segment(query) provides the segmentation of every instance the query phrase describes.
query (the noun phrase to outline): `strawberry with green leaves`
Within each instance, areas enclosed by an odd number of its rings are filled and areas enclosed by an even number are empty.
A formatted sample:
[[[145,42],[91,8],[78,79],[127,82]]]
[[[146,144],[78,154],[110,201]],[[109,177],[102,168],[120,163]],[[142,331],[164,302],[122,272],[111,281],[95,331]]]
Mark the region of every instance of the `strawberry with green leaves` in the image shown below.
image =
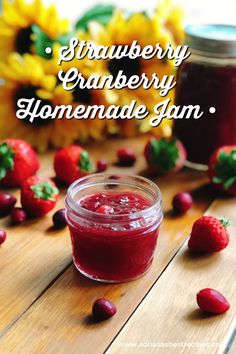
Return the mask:
[[[72,183],[76,180],[91,173],[92,168],[92,164],[88,152],[80,146],[76,145],[72,145],[59,150],[56,154],[54,160],[54,168],[57,178],[62,181],[68,185]]]
[[[0,142],[0,184],[5,186],[12,187],[18,187],[29,177],[35,174],[39,167],[39,160],[37,155],[30,145],[24,141],[19,139],[8,139]]]
[[[232,195],[236,195],[236,145],[232,146],[224,146],[219,148],[214,152],[210,158],[209,163],[209,168],[208,173],[211,181],[217,189],[223,190]]]
[[[202,216],[194,222],[188,243],[188,246],[191,252],[196,253],[206,253],[219,252],[226,248],[229,244],[230,238],[227,228],[230,224],[229,220],[224,218],[218,219],[212,216]]]
[[[148,141],[145,147],[144,154],[151,173],[162,174],[174,172],[178,172],[184,165],[186,158],[186,151],[182,143],[176,138],[167,139],[163,138],[158,139],[154,137]]]
[[[59,191],[54,182],[50,179],[44,177],[32,176],[27,179],[23,184],[21,190],[21,203],[23,208],[29,216],[36,217],[41,217],[45,215],[53,209],[58,199]]]

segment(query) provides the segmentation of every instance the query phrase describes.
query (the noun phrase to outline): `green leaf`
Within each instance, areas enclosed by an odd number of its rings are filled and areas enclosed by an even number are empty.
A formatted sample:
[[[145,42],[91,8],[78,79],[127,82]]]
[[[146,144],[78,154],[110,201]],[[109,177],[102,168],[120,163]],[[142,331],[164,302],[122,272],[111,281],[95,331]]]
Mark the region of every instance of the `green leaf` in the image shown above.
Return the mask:
[[[56,196],[59,192],[59,190],[54,186],[50,183],[51,182],[47,180],[43,182],[40,182],[32,186],[31,185],[31,189],[34,193],[34,198],[38,199],[49,200],[54,201],[55,199],[55,194]]]
[[[232,187],[232,186],[236,184],[236,176],[234,176],[229,178],[224,182],[223,186],[224,184],[224,188],[228,189]]]
[[[108,23],[112,16],[116,8],[114,5],[106,5],[98,4],[87,11],[76,23],[75,28],[78,30],[88,31],[88,26],[89,22],[94,21],[98,22],[104,25]]]
[[[224,218],[221,218],[219,219],[222,225],[226,228],[230,226],[230,221],[227,219],[223,217]]]
[[[216,176],[213,177],[213,182],[217,184],[224,182],[223,181],[220,177]]]
[[[217,159],[217,163],[215,166],[215,175],[213,179],[213,182],[217,184],[222,184],[225,189],[227,190],[236,185],[236,149],[231,150],[233,151],[229,152],[221,151],[219,154]]]
[[[53,47],[53,44],[56,43],[60,44],[62,46],[68,45],[70,40],[73,36],[73,33],[67,33],[58,37],[55,39],[50,39],[47,34],[46,34],[36,25],[32,25],[33,38],[34,46],[35,44],[36,54],[46,59],[51,59],[52,57],[52,53],[48,55],[45,51],[45,48],[49,47]]]
[[[91,163],[89,155],[87,151],[86,150],[82,150],[84,151],[82,152],[80,158],[79,165],[81,172],[87,172],[91,171],[92,167],[92,163]]]
[[[6,142],[5,142],[0,145],[0,180],[4,178],[6,175],[8,171],[13,170],[14,166],[14,158],[15,154],[7,144]]]
[[[179,157],[179,153],[178,148],[176,144],[177,139],[175,138],[168,140],[162,138],[158,140],[152,139],[150,143],[150,163],[156,165],[159,171],[162,172],[167,172],[171,169],[176,167],[176,163]]]

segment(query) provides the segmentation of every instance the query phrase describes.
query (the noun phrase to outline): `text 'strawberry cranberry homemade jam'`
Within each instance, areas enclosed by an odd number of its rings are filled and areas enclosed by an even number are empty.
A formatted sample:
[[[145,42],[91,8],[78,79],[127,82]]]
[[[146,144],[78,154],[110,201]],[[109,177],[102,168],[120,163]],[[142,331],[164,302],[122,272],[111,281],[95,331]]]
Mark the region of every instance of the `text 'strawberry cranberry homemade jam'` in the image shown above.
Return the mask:
[[[189,47],[191,54],[189,58],[178,68],[176,98],[175,103],[178,105],[200,105],[201,109],[204,113],[199,119],[179,119],[175,121],[174,131],[184,144],[188,152],[188,161],[191,162],[193,167],[204,167],[208,163],[208,159],[215,149],[223,145],[227,145],[236,144],[236,111],[235,107],[236,97],[236,26],[226,25],[194,25],[186,27],[186,38],[185,42]]]
[[[72,243],[74,264],[79,271],[86,276],[95,280],[114,283],[132,280],[139,277],[148,271],[152,263],[160,225],[163,218],[161,193],[158,187],[152,182],[147,179],[137,176],[102,174],[95,174],[79,179],[69,187],[66,199],[67,217]]]

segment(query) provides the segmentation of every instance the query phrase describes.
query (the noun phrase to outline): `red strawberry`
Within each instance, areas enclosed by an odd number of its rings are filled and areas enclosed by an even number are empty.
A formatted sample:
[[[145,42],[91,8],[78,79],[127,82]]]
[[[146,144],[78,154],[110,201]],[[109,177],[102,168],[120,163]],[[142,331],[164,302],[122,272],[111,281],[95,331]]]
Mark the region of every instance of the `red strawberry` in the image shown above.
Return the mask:
[[[209,288],[205,288],[198,292],[197,297],[197,303],[201,310],[202,310],[206,312],[214,314],[218,314],[223,313],[229,310],[230,306],[229,302],[227,300],[219,291]]]
[[[72,145],[58,151],[55,156],[54,161],[54,168],[56,175],[58,179],[64,182],[68,185],[72,183],[79,178],[87,175],[91,172],[92,166],[88,152],[81,147],[77,145]]]
[[[21,203],[23,208],[27,213],[29,215],[35,217],[41,217],[45,215],[53,209],[57,201],[58,197],[59,191],[56,187],[55,183],[51,180],[43,177],[33,176],[27,179],[23,184],[21,190]]]
[[[0,184],[11,187],[16,187],[20,186],[27,178],[35,174],[39,167],[39,161],[38,157],[34,151],[29,144],[22,140],[14,139],[8,139],[0,143]]]
[[[152,137],[148,142],[145,147],[144,153],[146,160],[151,172],[160,174],[179,171],[183,167],[187,156],[186,151],[182,143],[176,138],[166,139],[163,138],[159,139]]]
[[[215,151],[212,155],[209,160],[209,171],[208,173],[211,181],[217,189],[223,190],[231,194],[236,195],[236,146],[223,146]]]
[[[229,221],[225,219],[218,219],[214,217],[210,216],[203,216],[194,222],[188,244],[190,251],[198,253],[203,253],[218,252],[226,248],[229,243],[229,234],[226,229],[229,225]]]

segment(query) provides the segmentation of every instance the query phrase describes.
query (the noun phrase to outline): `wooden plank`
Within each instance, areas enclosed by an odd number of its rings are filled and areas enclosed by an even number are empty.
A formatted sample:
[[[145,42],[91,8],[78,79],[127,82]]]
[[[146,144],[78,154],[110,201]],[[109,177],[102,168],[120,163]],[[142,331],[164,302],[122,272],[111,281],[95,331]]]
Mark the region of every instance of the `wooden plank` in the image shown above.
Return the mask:
[[[144,353],[186,353],[212,353],[223,352],[236,326],[236,299],[235,295],[236,283],[236,264],[235,259],[236,237],[236,220],[235,215],[236,199],[220,199],[214,202],[207,213],[218,217],[225,216],[231,219],[232,224],[230,228],[231,242],[228,248],[223,253],[205,256],[191,257],[187,251],[186,243],[144,300],[138,309],[122,330],[106,353],[110,354],[139,352]],[[211,287],[219,290],[228,298],[231,304],[231,310],[224,315],[214,316],[203,315],[197,307],[195,297],[197,292],[204,287]],[[166,348],[157,348],[158,343]],[[176,350],[175,345],[179,345]],[[216,345],[217,342],[222,346]]]
[[[236,343],[235,332],[232,339],[232,342],[229,343],[227,354],[235,354],[236,352]]]
[[[176,252],[188,234],[190,226],[194,220],[206,210],[212,196],[207,187],[201,188],[207,180],[204,174],[191,171],[184,171],[176,175],[161,178],[157,180],[163,192],[166,215],[160,236],[153,265],[150,272],[140,279],[126,284],[112,285],[100,284],[87,279],[82,276],[71,266],[31,307],[4,335],[0,341],[1,352],[7,352],[10,348],[12,353],[68,353],[102,353],[135,309]],[[100,297],[106,297],[115,302],[118,308],[118,314],[110,321],[99,323],[94,323],[89,315],[93,301]],[[170,211],[172,198],[175,193],[183,190],[193,191],[195,196],[195,207],[184,216],[175,218]],[[114,154],[116,142],[113,146],[109,145],[110,151]],[[142,151],[143,145],[138,145],[136,140],[137,151]],[[144,165],[138,165],[141,172]]]
[[[11,225],[9,218],[0,219],[0,228],[7,230],[7,239],[0,249],[0,282],[1,286],[0,297],[0,310],[1,314],[0,329],[1,333],[24,311],[32,304],[49,285],[63,270],[71,264],[71,252],[68,234],[65,230],[56,231],[51,228],[52,224],[52,211],[49,215],[38,220],[28,220],[24,224],[15,226]],[[41,174],[47,176],[53,176],[51,163],[52,157],[52,153],[41,158],[42,162]],[[62,195],[56,208],[62,207],[64,203],[64,193],[62,190]],[[19,198],[19,191],[13,193]]]

